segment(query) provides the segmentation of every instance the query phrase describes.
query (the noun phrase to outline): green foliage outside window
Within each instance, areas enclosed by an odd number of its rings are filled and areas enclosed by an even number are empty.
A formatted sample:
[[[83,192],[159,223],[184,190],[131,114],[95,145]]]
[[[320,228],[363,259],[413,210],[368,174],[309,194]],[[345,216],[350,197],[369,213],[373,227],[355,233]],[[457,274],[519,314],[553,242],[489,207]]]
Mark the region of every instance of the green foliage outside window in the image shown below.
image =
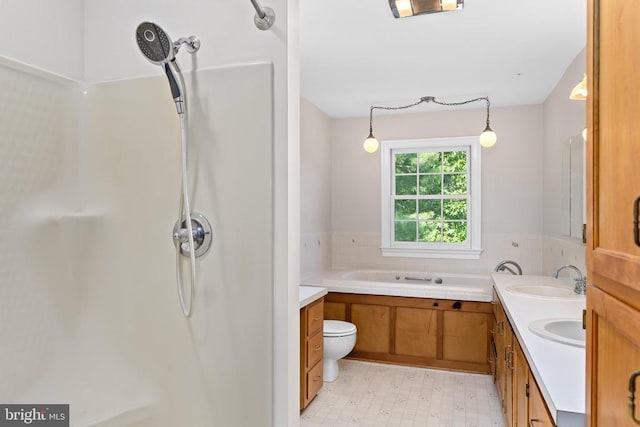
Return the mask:
[[[467,204],[468,188],[467,151],[439,151],[437,152],[399,153],[394,155],[395,200],[394,205],[394,228],[395,242],[464,243],[467,239],[467,220],[468,208]]]

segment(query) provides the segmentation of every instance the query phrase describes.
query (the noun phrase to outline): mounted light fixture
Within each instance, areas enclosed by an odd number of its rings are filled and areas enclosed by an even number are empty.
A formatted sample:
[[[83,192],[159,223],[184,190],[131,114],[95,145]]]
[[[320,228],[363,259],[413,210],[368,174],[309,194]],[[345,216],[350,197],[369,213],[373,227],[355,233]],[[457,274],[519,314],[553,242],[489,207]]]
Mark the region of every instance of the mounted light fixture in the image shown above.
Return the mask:
[[[573,88],[569,97],[572,100],[586,100],[587,98],[587,89],[586,74],[583,79]]]
[[[462,10],[464,6],[464,0],[389,0],[389,5],[395,18],[401,18],[423,14],[435,13],[456,10]]]
[[[488,148],[493,146],[497,141],[497,136],[490,126],[490,102],[489,97],[481,97],[459,102],[450,102],[450,103],[438,101],[432,96],[421,97],[420,100],[412,104],[396,107],[372,106],[370,108],[370,132],[363,144],[363,149],[369,153],[373,153],[377,151],[379,146],[379,142],[374,135],[372,126],[373,112],[375,109],[388,110],[400,110],[413,107],[423,103],[432,103],[445,106],[458,106],[480,101],[486,101],[486,127],[480,135],[479,137],[479,141],[482,146]]]

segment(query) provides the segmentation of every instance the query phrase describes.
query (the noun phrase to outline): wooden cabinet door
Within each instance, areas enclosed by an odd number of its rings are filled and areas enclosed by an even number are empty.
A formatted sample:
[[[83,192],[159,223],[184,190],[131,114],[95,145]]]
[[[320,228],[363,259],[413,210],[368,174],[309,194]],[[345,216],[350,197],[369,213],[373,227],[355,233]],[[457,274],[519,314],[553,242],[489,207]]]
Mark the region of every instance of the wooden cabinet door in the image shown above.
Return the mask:
[[[504,408],[504,399],[506,390],[506,386],[505,339],[505,331],[508,325],[504,311],[499,301],[497,302],[495,342],[496,348],[496,386],[503,410]]]
[[[503,410],[505,417],[507,426],[513,426],[513,407],[514,403],[513,394],[513,377],[514,367],[513,363],[514,351],[513,349],[514,345],[514,336],[510,326],[507,322],[505,333],[504,351],[505,363],[505,371],[504,375],[505,379],[505,392],[503,402]]]
[[[587,120],[588,124],[587,153],[587,265],[589,285],[587,299],[588,310],[587,345],[587,423],[591,426],[617,426],[634,425],[627,407],[626,394],[631,373],[640,369],[638,324],[640,305],[640,250],[634,230],[634,203],[640,192],[640,170],[638,166],[640,142],[640,25],[640,2],[625,0],[588,0],[588,81]]]
[[[529,367],[523,352],[519,344],[514,342],[514,352],[513,388],[513,408],[512,425],[515,427],[529,427],[528,406],[529,371]]]
[[[629,413],[628,397],[630,380],[633,374],[640,369],[640,312],[597,288],[591,288],[588,307],[591,314],[588,327],[591,332],[591,340],[588,344],[591,375],[590,404],[590,413],[588,418],[592,426],[636,426]],[[640,420],[640,407],[633,415]],[[635,382],[640,392],[640,378]],[[640,393],[637,393],[636,401],[640,403]]]
[[[391,318],[390,314],[391,310],[389,306],[366,304],[351,304],[351,322],[355,324],[357,328],[357,337],[354,351],[360,352],[379,353],[390,353],[390,344]]]
[[[528,425],[531,427],[556,427],[551,416],[548,411],[539,389],[532,375],[529,373],[530,381],[530,389],[528,406],[529,416],[529,421]],[[602,424],[603,427],[609,425]],[[609,424],[613,427],[615,425]]]
[[[488,354],[488,339],[490,314],[486,313],[479,313],[456,311],[445,311],[443,315],[443,359],[448,360],[470,362],[482,364],[487,362]]]

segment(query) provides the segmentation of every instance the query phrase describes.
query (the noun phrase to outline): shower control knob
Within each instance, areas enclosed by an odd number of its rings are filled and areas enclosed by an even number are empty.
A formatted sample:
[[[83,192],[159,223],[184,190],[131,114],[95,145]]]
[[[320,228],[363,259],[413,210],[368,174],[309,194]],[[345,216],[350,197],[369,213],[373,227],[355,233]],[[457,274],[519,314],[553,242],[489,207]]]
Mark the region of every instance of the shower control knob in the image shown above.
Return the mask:
[[[194,255],[197,257],[204,255],[208,250],[212,241],[212,234],[211,227],[207,219],[201,213],[191,213],[191,222],[194,251]],[[189,257],[191,251],[189,241],[189,232],[187,227],[186,220],[183,219],[174,225],[172,239],[175,245],[180,245],[181,254],[186,257]]]

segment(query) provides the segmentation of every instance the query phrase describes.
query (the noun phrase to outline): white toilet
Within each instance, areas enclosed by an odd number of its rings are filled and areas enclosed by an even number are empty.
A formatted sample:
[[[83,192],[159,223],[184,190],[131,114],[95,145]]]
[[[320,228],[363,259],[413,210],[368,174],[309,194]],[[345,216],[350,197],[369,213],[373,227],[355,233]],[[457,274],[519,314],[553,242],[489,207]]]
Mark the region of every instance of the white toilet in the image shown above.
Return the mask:
[[[336,380],[339,374],[338,360],[349,354],[355,345],[357,329],[355,325],[349,322],[334,320],[324,320],[323,325],[323,382],[332,382]]]

